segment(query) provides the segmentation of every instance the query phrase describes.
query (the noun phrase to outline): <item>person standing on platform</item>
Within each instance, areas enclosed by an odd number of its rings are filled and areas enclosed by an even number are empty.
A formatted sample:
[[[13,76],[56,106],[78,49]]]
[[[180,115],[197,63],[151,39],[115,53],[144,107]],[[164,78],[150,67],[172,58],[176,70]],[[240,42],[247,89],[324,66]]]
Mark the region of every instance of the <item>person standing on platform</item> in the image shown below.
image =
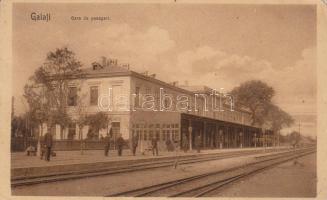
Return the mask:
[[[188,140],[187,136],[184,134],[183,135],[182,142],[182,146],[184,153],[186,153],[189,147]]]
[[[167,138],[165,144],[166,144],[166,148],[169,153],[170,151],[170,141],[171,143],[170,139]]]
[[[121,135],[122,134],[120,134],[117,140],[117,146],[118,152],[118,156],[122,156],[123,147],[125,142]]]
[[[105,144],[104,145],[104,155],[107,156],[108,156],[109,151],[110,147],[110,138],[108,133],[104,139]]]
[[[136,151],[138,144],[138,139],[137,135],[133,135],[131,144],[132,146],[132,151],[134,157],[136,155]]]
[[[52,134],[51,134],[48,132],[47,132],[44,137],[44,144],[46,148],[46,160],[49,161],[50,161],[51,154],[51,150],[53,143],[53,139]]]
[[[158,156],[158,142],[157,137],[153,137],[152,142],[151,140],[152,146],[153,157],[154,155]]]
[[[46,157],[46,151],[45,140],[45,136],[40,136],[40,159],[42,160],[44,159],[45,161]]]
[[[199,134],[196,139],[195,141],[195,145],[198,153],[200,153],[201,147],[201,141],[202,143],[201,139],[201,135]]]

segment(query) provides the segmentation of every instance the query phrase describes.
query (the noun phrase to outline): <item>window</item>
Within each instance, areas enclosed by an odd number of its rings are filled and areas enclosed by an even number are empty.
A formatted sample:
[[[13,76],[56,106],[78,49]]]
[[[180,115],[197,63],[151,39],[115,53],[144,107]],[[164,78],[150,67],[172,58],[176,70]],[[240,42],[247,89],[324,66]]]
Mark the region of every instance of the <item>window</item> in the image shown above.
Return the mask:
[[[166,131],[164,129],[162,132],[162,139],[163,141],[166,140]]]
[[[153,95],[151,93],[151,89],[147,87],[145,93],[147,95]]]
[[[164,100],[164,104],[165,108],[169,108],[170,105],[168,99],[166,97]]]
[[[153,131],[149,131],[149,140],[152,140],[153,136]]]
[[[90,105],[97,105],[98,103],[98,86],[91,86],[90,89]]]
[[[147,140],[147,131],[144,131],[144,140]]]
[[[143,136],[142,131],[137,130],[137,135],[138,135],[140,140],[143,140]]]
[[[156,136],[157,140],[160,140],[160,131],[158,129],[156,132]]]
[[[135,95],[136,93],[135,100],[135,107],[140,107],[140,87],[136,87],[135,90]]]
[[[177,130],[175,130],[175,140],[178,140],[179,138],[179,131]]]
[[[68,106],[76,106],[77,104],[77,87],[69,87],[68,90],[68,97],[67,102]]]

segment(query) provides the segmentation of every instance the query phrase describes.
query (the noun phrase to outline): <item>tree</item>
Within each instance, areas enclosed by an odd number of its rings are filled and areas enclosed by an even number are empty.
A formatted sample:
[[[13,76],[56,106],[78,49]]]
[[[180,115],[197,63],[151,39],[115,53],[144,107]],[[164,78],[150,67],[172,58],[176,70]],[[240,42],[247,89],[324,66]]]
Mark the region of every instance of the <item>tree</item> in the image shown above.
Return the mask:
[[[27,129],[26,124],[26,119],[24,117],[20,116],[13,116],[11,120],[11,136],[12,138],[19,137],[25,137],[26,129]]]
[[[77,125],[79,128],[79,139],[82,140],[83,138],[82,131],[84,127],[84,126],[88,124],[88,121],[89,117],[87,113],[87,107],[84,100],[87,95],[85,94],[81,94],[79,98],[78,97],[76,110],[77,118],[73,120]]]
[[[78,99],[77,101],[77,105],[76,110],[77,118],[74,119],[74,121],[77,125],[79,127],[79,131],[80,147],[80,153],[83,154],[84,145],[83,140],[83,130],[84,126],[88,124],[88,121],[89,117],[87,113],[87,107],[85,104],[85,99],[87,95],[85,94],[81,94]]]
[[[294,119],[287,113],[277,106],[272,104],[268,104],[266,109],[265,112],[264,117],[265,115],[264,124],[272,130],[277,137],[278,144],[280,141],[280,130],[286,127],[288,127],[294,123]]]
[[[294,148],[300,141],[301,139],[301,136],[299,132],[295,131],[294,131],[290,134],[289,138],[290,136],[290,141],[292,144]]]
[[[252,125],[262,125],[264,122],[264,116],[266,112],[267,106],[271,104],[271,100],[275,93],[274,89],[263,82],[259,80],[252,80],[243,83],[239,86],[235,88],[231,91],[231,95],[233,96],[234,100],[236,106],[245,108],[249,109],[251,113]]]
[[[98,113],[90,115],[87,118],[87,123],[90,127],[90,130],[92,131],[89,131],[87,137],[91,139],[92,138],[96,137],[101,129],[107,129],[110,121],[110,119],[107,114],[106,114],[103,112],[98,112]]]
[[[38,68],[25,86],[24,95],[28,102],[31,112],[35,113],[41,124],[45,121],[47,122],[50,129],[55,124],[59,124],[61,127],[61,135],[63,135],[63,129],[71,122],[71,118],[67,113],[67,102],[70,78],[81,76],[80,69],[82,65],[80,62],[75,59],[75,54],[66,48],[60,48],[62,49],[57,49],[53,52],[49,52],[42,66]]]
[[[35,84],[35,77],[33,76],[29,78],[29,82],[25,85],[24,90],[24,96],[26,99],[29,106],[28,116],[30,120],[31,123],[35,126],[42,125],[42,124],[47,122],[49,118],[51,112],[50,109],[49,101],[46,101],[45,98],[46,94],[44,89],[39,86]],[[41,128],[41,135],[43,135],[43,128]]]
[[[268,104],[267,107],[265,117],[265,121],[270,124],[270,128],[275,132],[277,132],[279,131],[283,128],[288,127],[294,123],[294,119],[287,113],[277,106],[272,104]]]

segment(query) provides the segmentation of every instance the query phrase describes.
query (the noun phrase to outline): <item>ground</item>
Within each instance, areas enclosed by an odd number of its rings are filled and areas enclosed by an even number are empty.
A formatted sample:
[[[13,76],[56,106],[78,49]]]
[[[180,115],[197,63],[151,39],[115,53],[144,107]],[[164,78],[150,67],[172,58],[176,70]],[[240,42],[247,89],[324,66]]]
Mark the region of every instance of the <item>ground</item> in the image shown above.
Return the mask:
[[[131,189],[143,187],[158,183],[186,177],[206,172],[213,171],[247,163],[254,159],[254,156],[243,156],[245,157],[232,158],[221,160],[178,166],[177,170],[172,167],[133,172],[129,173],[95,177],[58,182],[27,186],[17,187],[12,190],[13,195],[45,195],[49,196],[54,195],[77,196],[102,196],[120,192]],[[314,154],[298,159],[297,163],[291,162],[283,164],[257,175],[245,179],[241,182],[228,186],[214,196],[237,197],[311,197],[315,196],[316,186],[316,158]]]
[[[317,182],[316,173],[316,154],[311,154],[294,161],[285,163],[241,181],[234,184],[225,188],[214,196],[235,197],[316,197],[316,186]]]

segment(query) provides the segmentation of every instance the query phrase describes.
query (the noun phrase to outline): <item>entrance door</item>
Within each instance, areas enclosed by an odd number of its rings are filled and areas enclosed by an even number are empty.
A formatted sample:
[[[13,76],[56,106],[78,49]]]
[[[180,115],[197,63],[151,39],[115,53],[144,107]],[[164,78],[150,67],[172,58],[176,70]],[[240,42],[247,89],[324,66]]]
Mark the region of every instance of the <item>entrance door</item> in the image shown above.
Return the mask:
[[[110,123],[112,124],[112,130],[114,142],[114,149],[116,145],[116,141],[120,133],[120,122],[114,122]]]

